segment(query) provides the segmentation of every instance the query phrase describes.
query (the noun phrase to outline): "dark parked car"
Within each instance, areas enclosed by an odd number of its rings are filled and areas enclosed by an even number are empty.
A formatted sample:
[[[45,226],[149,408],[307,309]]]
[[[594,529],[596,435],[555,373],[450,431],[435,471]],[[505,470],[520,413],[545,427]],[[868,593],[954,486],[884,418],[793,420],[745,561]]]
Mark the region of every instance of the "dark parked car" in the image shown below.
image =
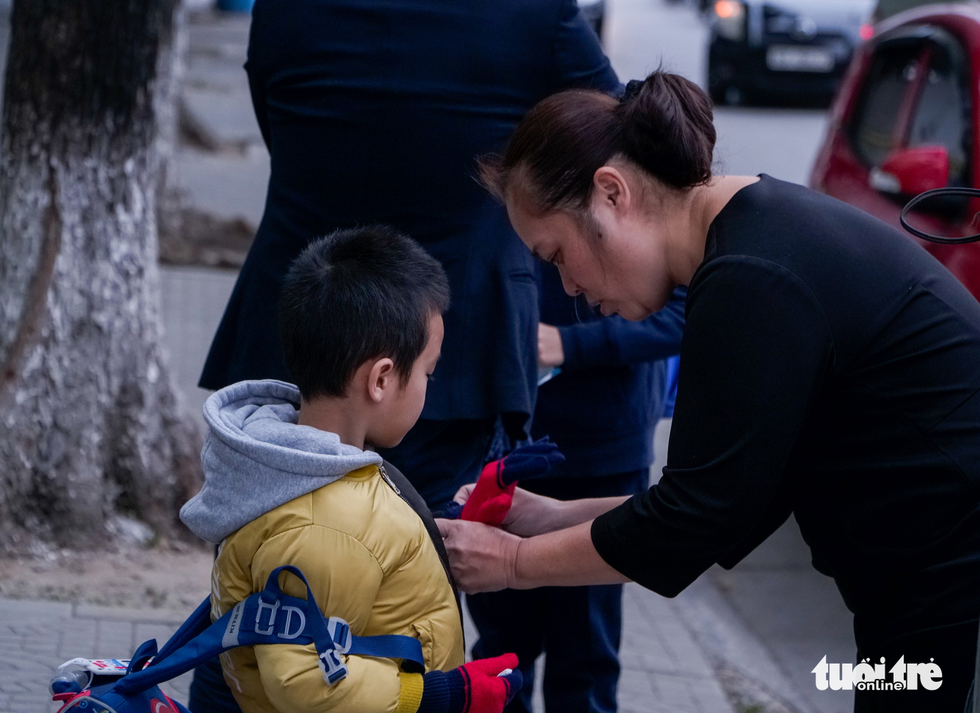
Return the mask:
[[[858,45],[872,34],[870,19],[875,5],[874,0],[716,0],[707,13],[710,29],[707,68],[707,87],[714,101],[719,104],[758,99],[800,98],[830,101]]]
[[[932,5],[900,14],[876,26],[874,39],[864,45],[856,56],[833,106],[830,125],[811,174],[810,186],[850,203],[898,227],[901,208],[913,196],[929,189],[950,186],[980,187],[978,130],[980,101],[980,2],[958,5]],[[934,235],[957,237],[980,232],[978,222],[979,200],[947,198],[924,203],[909,220],[914,226]],[[980,243],[957,245],[923,244],[980,299]]]

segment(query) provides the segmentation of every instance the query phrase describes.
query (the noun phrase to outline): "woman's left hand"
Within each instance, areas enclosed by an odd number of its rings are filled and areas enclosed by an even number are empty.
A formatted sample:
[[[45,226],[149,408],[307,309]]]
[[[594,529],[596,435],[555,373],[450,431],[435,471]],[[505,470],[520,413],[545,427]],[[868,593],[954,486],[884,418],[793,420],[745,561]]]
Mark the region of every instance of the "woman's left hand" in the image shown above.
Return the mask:
[[[538,342],[539,366],[544,367],[557,367],[564,363],[564,355],[562,339],[558,328],[540,322],[538,332]]]
[[[435,519],[448,553],[453,575],[460,590],[469,594],[517,587],[516,562],[521,538],[494,527],[477,522],[457,520]]]

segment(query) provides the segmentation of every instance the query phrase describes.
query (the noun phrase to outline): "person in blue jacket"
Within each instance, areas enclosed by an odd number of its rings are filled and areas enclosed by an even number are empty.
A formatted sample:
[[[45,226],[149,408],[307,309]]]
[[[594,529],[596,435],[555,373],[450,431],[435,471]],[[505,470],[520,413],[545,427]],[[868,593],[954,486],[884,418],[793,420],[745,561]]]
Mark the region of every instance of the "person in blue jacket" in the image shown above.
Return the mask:
[[[541,264],[541,323],[539,327],[539,357],[542,368],[561,368],[559,373],[540,387],[532,427],[533,438],[550,436],[567,458],[545,478],[521,483],[522,488],[562,500],[632,495],[644,491],[649,485],[655,427],[664,413],[667,391],[666,359],[679,353],[683,329],[686,289],[680,288],[662,310],[640,322],[630,322],[618,317],[598,318],[581,296],[575,300],[565,295],[557,268]],[[467,604],[481,637],[474,647],[474,657],[497,651],[517,653],[526,685],[505,710],[509,713],[530,712],[535,658],[546,652],[543,686],[545,708],[552,713],[614,713],[620,667],[618,658],[622,621],[622,584],[547,588],[468,595]]]
[[[517,123],[535,103],[557,90],[576,87],[618,92],[622,87],[574,0],[469,0],[464,4],[442,0],[256,0],[246,66],[257,120],[271,157],[271,173],[263,218],[212,344],[199,384],[213,390],[247,379],[289,379],[277,339],[276,304],[288,265],[311,241],[334,230],[383,223],[413,237],[444,266],[450,283],[451,305],[445,316],[445,341],[420,420],[397,448],[384,450],[382,456],[408,474],[432,510],[440,510],[463,484],[477,479],[499,422],[512,439],[523,437],[536,397],[538,301],[533,259],[512,230],[505,211],[475,181],[477,157],[501,150]],[[219,680],[192,688],[191,709],[201,713],[222,710],[206,692],[224,685]]]

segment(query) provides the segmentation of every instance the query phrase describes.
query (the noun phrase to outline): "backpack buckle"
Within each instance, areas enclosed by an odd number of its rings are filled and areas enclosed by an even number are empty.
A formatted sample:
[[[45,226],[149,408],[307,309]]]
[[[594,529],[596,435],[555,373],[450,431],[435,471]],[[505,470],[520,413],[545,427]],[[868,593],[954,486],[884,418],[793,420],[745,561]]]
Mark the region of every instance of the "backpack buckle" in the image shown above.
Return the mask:
[[[323,675],[324,680],[331,686],[335,684],[347,676],[348,669],[345,663],[341,660],[339,652],[335,649],[330,649],[318,654],[318,665]]]
[[[277,614],[280,602],[277,598],[273,604],[270,604],[259,597],[255,620],[255,633],[261,635],[272,635],[274,632],[274,628]],[[269,619],[269,623],[267,627],[262,627],[261,622],[263,609],[270,609]]]
[[[345,654],[349,652],[352,644],[352,636],[349,624],[344,619],[337,617],[329,617],[327,624],[328,632],[337,650]]]

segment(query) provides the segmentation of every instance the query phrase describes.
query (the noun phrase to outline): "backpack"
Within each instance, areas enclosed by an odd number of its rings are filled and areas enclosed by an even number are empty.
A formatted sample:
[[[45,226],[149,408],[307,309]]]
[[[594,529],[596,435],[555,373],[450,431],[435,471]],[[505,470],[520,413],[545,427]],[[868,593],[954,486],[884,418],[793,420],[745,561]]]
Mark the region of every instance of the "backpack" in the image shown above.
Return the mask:
[[[404,660],[401,668],[410,672],[424,673],[424,661],[420,641],[409,636],[389,635],[362,637],[352,635],[348,623],[337,617],[323,617],[303,573],[294,566],[280,566],[271,573],[263,591],[250,595],[212,624],[210,616],[210,597],[205,599],[159,651],[155,639],[142,643],[129,660],[98,660],[74,659],[61,666],[62,673],[51,681],[53,700],[65,703],[58,713],[189,713],[187,708],[166,696],[157,685],[190,670],[231,648],[261,644],[314,644],[326,685],[334,685],[347,676],[348,670],[342,656],[347,654]],[[284,594],[279,585],[279,574],[287,571],[301,580],[308,590],[306,600]]]

